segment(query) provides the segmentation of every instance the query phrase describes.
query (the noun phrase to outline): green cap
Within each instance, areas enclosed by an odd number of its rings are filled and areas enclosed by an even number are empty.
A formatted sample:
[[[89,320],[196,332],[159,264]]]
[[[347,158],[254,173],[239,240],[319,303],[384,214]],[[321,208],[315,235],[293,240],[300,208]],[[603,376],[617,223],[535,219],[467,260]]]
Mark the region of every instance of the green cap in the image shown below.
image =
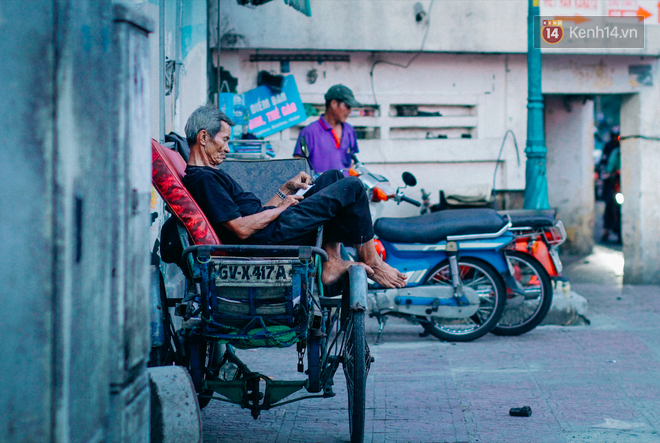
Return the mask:
[[[352,91],[347,87],[341,84],[339,84],[331,87],[324,96],[326,101],[332,100],[333,99],[345,102],[348,106],[353,107],[363,107],[355,98]]]

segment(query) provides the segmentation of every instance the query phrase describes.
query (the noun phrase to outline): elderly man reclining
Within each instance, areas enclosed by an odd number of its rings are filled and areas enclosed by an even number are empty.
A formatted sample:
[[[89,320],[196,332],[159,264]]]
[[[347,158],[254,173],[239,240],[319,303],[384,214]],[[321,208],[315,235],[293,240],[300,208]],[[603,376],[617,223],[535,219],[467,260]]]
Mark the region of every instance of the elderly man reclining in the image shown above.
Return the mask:
[[[364,267],[369,277],[384,287],[402,287],[406,285],[406,276],[382,261],[374,247],[372,222],[366,193],[361,182],[355,177],[345,178],[338,170],[327,171],[318,178],[305,197],[294,195],[299,189],[307,189],[311,183],[311,177],[303,172],[283,184],[277,194],[264,205],[253,193],[247,192],[230,176],[217,168],[224,160],[229,150],[228,143],[233,122],[220,110],[204,106],[194,111],[185,127],[190,153],[184,184],[207,217],[222,242],[226,244],[295,245],[314,245],[319,226],[324,225],[323,249],[327,252],[329,259],[323,266],[322,280],[326,285],[337,281],[352,263],[342,260],[340,254],[340,243],[354,244],[360,260],[357,264]]]

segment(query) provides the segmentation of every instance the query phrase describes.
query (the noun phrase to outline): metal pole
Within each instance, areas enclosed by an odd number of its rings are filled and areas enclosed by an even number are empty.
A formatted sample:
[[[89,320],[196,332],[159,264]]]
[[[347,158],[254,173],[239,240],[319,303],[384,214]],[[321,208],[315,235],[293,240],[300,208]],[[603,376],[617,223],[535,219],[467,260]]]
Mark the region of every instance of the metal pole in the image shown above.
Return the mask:
[[[219,94],[222,90],[221,69],[221,7],[221,0],[217,0],[217,44],[216,48],[217,58],[217,86],[216,91],[218,94],[218,106],[219,104]]]
[[[544,107],[542,91],[542,62],[540,48],[534,48],[534,18],[540,15],[539,0],[528,0],[528,53],[527,57],[528,77],[528,93],[527,140],[525,152],[527,157],[526,164],[526,182],[524,204],[524,209],[545,209],[549,208],[546,172],[546,158],[547,150],[544,135]]]
[[[159,22],[158,27],[159,37],[159,73],[158,71],[159,79],[158,97],[159,103],[159,133],[158,137],[160,142],[164,142],[166,126],[165,101],[165,31],[165,0],[159,0]]]

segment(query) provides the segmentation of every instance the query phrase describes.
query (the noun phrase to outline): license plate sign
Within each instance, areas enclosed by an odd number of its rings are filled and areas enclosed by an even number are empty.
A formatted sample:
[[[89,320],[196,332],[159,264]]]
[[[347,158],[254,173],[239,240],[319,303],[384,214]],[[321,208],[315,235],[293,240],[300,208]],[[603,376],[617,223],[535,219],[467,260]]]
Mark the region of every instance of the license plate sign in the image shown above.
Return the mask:
[[[257,263],[243,263],[224,263],[218,266],[215,281],[216,286],[235,286],[239,285],[254,286],[275,286],[290,285],[292,281],[292,274],[293,268],[290,263],[275,262]]]

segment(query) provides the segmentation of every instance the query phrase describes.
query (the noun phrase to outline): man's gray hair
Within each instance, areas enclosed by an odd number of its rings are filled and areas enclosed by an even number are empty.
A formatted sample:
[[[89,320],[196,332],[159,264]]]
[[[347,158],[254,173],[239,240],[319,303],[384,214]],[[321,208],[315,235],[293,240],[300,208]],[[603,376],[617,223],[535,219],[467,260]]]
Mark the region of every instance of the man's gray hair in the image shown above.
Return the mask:
[[[227,123],[230,127],[234,125],[233,121],[217,108],[210,106],[201,106],[194,111],[189,118],[185,127],[185,131],[188,145],[191,147],[197,142],[196,137],[201,130],[206,130],[209,134],[211,138],[214,138],[218,132],[220,132],[223,122]]]

